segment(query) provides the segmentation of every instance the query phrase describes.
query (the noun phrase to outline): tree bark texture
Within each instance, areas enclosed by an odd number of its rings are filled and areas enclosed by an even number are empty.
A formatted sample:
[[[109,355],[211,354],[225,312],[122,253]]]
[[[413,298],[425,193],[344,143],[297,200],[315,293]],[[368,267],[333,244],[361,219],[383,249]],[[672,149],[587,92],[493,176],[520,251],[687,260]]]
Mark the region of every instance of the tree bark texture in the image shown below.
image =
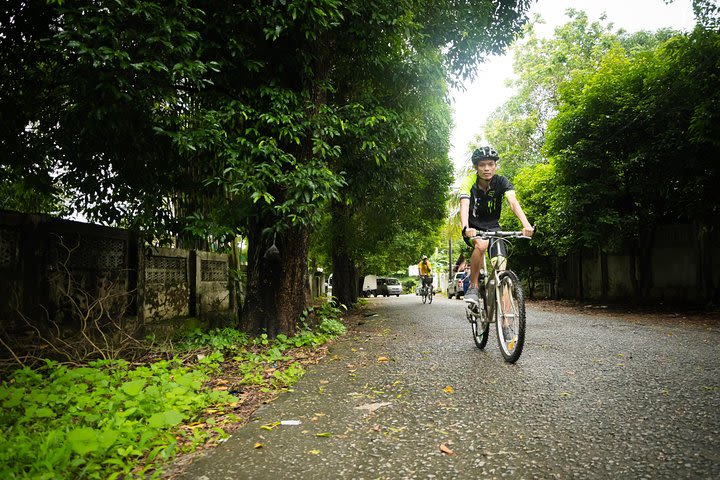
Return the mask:
[[[305,290],[307,282],[307,264],[309,237],[307,230],[299,227],[293,227],[274,237],[263,233],[267,226],[258,221],[249,236],[246,298],[240,325],[242,330],[252,334],[266,332],[271,338],[280,333],[291,335],[295,333],[295,325],[305,307]],[[278,252],[273,255],[271,248],[274,244]]]
[[[351,220],[351,216],[346,206],[334,203],[332,209],[333,220],[332,241],[333,283],[333,295],[339,303],[346,305],[350,305],[356,302],[358,297],[357,273],[357,269],[354,262],[349,253],[347,238],[347,231],[346,227]]]

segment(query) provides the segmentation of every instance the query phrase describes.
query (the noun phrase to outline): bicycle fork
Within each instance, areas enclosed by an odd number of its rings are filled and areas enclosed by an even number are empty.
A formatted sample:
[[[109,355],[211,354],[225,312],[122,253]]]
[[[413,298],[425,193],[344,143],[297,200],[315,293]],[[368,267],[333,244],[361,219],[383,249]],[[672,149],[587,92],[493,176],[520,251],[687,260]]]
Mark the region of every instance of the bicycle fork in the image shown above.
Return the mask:
[[[497,301],[495,293],[496,283],[496,279],[493,278],[488,281],[483,275],[479,282],[480,287],[478,304],[467,304],[466,311],[467,317],[470,322],[474,321],[481,325],[492,323],[495,313],[497,307],[496,303]]]

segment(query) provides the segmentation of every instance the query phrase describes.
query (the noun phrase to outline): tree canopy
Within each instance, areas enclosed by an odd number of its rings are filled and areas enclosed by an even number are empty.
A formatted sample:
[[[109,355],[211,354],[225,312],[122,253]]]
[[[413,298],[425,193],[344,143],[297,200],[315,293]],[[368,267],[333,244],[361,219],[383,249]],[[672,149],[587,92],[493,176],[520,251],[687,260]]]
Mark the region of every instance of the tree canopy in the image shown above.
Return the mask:
[[[710,185],[718,181],[715,155],[720,121],[717,114],[719,47],[717,30],[704,28],[708,17],[714,10],[702,2],[705,13],[695,30],[685,34],[668,30],[629,33],[613,30],[612,24],[589,23],[584,12],[569,11],[570,21],[556,30],[554,38],[539,41],[530,33],[515,48],[518,93],[492,115],[485,134],[502,152],[526,212],[539,228],[539,237],[526,248],[549,259],[586,248],[609,252],[630,248],[634,255],[640,255],[657,225],[689,221],[712,228],[719,216],[717,197]]]
[[[168,6],[136,0],[94,0],[40,3],[13,0],[0,11],[3,74],[0,83],[0,107],[4,111],[0,144],[3,181],[19,193],[25,185],[38,186],[39,199],[33,207],[49,211],[61,204],[101,223],[142,228],[153,241],[169,241],[185,246],[229,245],[236,235],[248,236],[248,301],[242,314],[248,330],[291,331],[304,306],[310,234],[328,211],[357,210],[358,217],[343,224],[333,215],[331,229],[353,239],[367,233],[368,239],[356,251],[364,255],[376,239],[395,245],[394,238],[412,231],[428,233],[439,220],[449,176],[447,145],[450,124],[444,84],[470,78],[485,55],[501,51],[521,28],[531,1],[468,0],[464,2],[296,0],[251,1],[179,0]]]

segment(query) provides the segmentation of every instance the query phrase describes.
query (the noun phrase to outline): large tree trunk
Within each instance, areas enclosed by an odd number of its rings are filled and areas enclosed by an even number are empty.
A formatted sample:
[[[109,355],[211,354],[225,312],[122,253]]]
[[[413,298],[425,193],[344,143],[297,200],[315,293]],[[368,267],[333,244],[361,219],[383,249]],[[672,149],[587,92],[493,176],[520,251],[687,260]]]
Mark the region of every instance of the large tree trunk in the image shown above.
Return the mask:
[[[248,249],[248,263],[246,301],[240,328],[248,332],[255,333],[265,330],[271,338],[280,333],[291,335],[295,332],[295,326],[307,304],[309,282],[308,269],[309,233],[307,227],[292,226],[273,238],[262,232],[275,228],[285,220],[260,211],[254,226],[251,221]],[[299,91],[309,91],[313,105],[307,116],[317,114],[326,102],[326,84],[330,63],[330,40],[324,32],[317,41],[311,43],[314,50],[311,71],[288,72],[287,87]],[[301,169],[313,156],[313,131],[309,126],[300,145],[284,145],[286,150],[293,153]],[[281,201],[282,191],[273,192],[277,202]],[[274,244],[278,249],[274,255],[268,249]],[[307,47],[294,45],[292,49]]]
[[[262,233],[266,226],[259,221],[250,232],[248,248],[247,289],[240,326],[243,331],[254,334],[265,332],[272,338],[279,333],[294,335],[296,323],[305,307],[305,291],[308,280],[307,264],[309,237],[307,230],[299,227],[292,228],[276,236],[275,245],[278,251],[273,255],[273,238]]]
[[[333,288],[333,295],[339,303],[346,305],[351,305],[357,301],[359,289],[357,283],[357,270],[353,260],[350,256],[347,241],[348,237],[346,228],[350,221],[350,214],[345,206],[334,203],[332,207],[333,224],[332,235]]]

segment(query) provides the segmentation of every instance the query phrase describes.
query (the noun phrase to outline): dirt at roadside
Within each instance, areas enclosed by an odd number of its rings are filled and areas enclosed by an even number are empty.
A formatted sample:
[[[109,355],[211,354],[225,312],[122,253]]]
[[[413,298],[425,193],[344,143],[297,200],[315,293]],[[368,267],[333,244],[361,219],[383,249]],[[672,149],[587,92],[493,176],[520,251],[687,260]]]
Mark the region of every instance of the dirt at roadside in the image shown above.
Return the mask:
[[[553,311],[561,313],[579,313],[589,315],[619,317],[627,320],[648,323],[675,323],[679,322],[693,324],[712,326],[720,326],[720,307],[700,308],[696,306],[685,306],[674,304],[667,305],[659,302],[653,305],[636,305],[624,303],[590,301],[582,302],[567,300],[534,300],[526,302],[530,306],[546,311]]]

